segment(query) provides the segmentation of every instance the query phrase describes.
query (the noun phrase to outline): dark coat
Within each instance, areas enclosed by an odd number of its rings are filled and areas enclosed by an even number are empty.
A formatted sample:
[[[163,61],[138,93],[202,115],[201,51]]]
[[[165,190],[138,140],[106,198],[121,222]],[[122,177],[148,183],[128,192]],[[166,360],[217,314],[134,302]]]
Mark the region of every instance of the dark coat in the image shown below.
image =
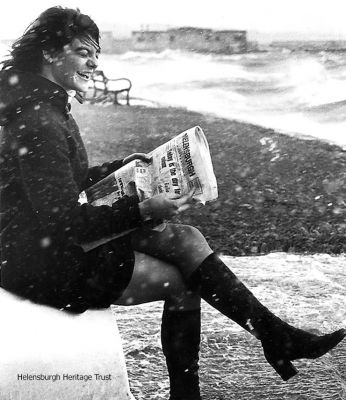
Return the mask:
[[[94,206],[78,203],[79,193],[121,166],[122,160],[88,169],[88,159],[77,125],[70,113],[67,93],[60,86],[35,74],[8,70],[0,72],[0,122],[2,126],[0,148],[0,205],[1,285],[6,289],[34,300],[60,307],[80,302],[87,283],[87,290],[95,289],[94,297],[114,287],[114,278],[110,273],[118,267],[133,268],[134,258],[129,237],[118,239],[90,253],[84,253],[79,244],[97,240],[141,225],[137,196],[126,197],[110,206]],[[97,306],[107,305],[103,299]],[[107,297],[107,302],[114,293]]]

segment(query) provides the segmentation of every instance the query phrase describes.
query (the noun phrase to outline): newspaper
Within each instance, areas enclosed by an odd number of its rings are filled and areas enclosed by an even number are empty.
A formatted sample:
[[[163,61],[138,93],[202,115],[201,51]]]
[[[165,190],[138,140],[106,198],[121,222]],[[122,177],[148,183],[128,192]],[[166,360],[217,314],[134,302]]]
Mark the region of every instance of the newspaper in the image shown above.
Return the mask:
[[[158,194],[165,193],[169,199],[176,199],[180,197],[194,189],[193,198],[202,204],[217,199],[218,194],[216,177],[214,173],[207,140],[201,128],[197,126],[183,132],[164,144],[160,146],[147,155],[151,158],[150,164],[139,160],[132,161],[80,194],[80,203],[87,202],[95,206],[110,205],[125,195],[138,195],[141,202]],[[128,233],[124,231],[121,235]],[[119,234],[111,238],[120,236]]]

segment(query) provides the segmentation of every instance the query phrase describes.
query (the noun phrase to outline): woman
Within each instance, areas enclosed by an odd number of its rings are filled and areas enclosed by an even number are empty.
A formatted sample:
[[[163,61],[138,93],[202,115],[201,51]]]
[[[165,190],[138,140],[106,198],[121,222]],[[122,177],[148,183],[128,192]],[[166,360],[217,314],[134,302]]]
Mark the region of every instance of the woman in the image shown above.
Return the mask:
[[[53,7],[42,13],[13,46],[10,58],[4,62],[0,77],[0,119],[2,124],[0,157],[1,167],[1,284],[5,289],[35,301],[73,312],[82,312],[89,308],[107,307],[111,304],[129,305],[159,300],[165,301],[162,322],[162,346],[166,359],[170,380],[170,400],[199,400],[198,359],[200,336],[200,298],[204,300],[257,337],[261,342],[266,359],[285,381],[297,373],[291,361],[300,358],[315,358],[321,356],[338,344],[346,336],[346,331],[342,329],[329,335],[317,336],[288,325],[266,309],[223,263],[211,249],[202,234],[194,227],[170,224],[161,232],[150,229],[146,221],[172,217],[192,204],[192,193],[177,200],[170,200],[160,195],[140,203],[137,196],[125,197],[110,206],[94,206],[78,203],[79,193],[128,162],[136,158],[146,159],[145,154],[134,154],[124,159],[89,168],[85,149],[77,126],[70,113],[69,96],[87,90],[90,77],[97,67],[99,51],[99,29],[90,18],[76,10]],[[107,243],[87,253],[83,252],[81,244],[126,231],[137,227],[134,232]]]

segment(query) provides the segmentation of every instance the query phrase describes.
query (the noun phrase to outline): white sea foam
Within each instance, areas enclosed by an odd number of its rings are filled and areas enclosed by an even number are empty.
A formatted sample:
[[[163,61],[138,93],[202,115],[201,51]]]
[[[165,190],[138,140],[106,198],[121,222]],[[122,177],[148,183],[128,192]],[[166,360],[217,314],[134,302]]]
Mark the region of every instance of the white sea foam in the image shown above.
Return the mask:
[[[112,77],[127,76],[133,81],[132,96],[166,104],[186,107],[196,111],[212,113],[228,118],[234,118],[260,124],[287,132],[309,135],[346,146],[346,106],[339,105],[345,99],[346,87],[346,53],[322,53],[318,54],[302,53],[257,53],[237,55],[218,55],[191,53],[180,51],[166,50],[160,53],[148,52],[130,52],[120,56],[103,56],[101,67]]]

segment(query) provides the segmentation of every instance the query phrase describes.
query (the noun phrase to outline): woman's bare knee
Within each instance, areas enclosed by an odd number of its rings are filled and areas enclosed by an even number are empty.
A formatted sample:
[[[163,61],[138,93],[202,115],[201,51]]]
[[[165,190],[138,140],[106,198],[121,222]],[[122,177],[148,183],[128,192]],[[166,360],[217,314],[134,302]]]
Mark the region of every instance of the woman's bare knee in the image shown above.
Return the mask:
[[[179,267],[184,276],[194,270],[212,251],[202,233],[196,228],[190,225],[176,224],[167,224],[163,231],[158,231],[150,229],[142,229],[135,232],[133,236],[133,242],[134,248],[138,251],[146,253],[159,258],[175,265]]]
[[[162,300],[166,302],[166,306],[175,309],[193,309],[199,307],[200,301],[200,297],[187,289],[180,271],[174,266],[156,258],[145,254],[136,252],[136,259],[133,276],[128,286],[121,297],[116,300],[114,304],[121,305],[133,305]]]
[[[181,246],[190,246],[188,247],[194,246],[198,248],[209,248],[209,245],[206,240],[202,233],[195,227],[190,225],[176,224],[170,224],[166,226],[170,229],[170,236],[172,240],[177,242]]]
[[[177,264],[184,276],[190,273],[203,262],[204,259],[212,253],[212,251],[208,243],[202,233],[196,228],[194,226],[178,224],[169,224],[166,229],[168,229],[167,234],[169,238],[166,249],[167,249],[168,260],[171,260]]]

